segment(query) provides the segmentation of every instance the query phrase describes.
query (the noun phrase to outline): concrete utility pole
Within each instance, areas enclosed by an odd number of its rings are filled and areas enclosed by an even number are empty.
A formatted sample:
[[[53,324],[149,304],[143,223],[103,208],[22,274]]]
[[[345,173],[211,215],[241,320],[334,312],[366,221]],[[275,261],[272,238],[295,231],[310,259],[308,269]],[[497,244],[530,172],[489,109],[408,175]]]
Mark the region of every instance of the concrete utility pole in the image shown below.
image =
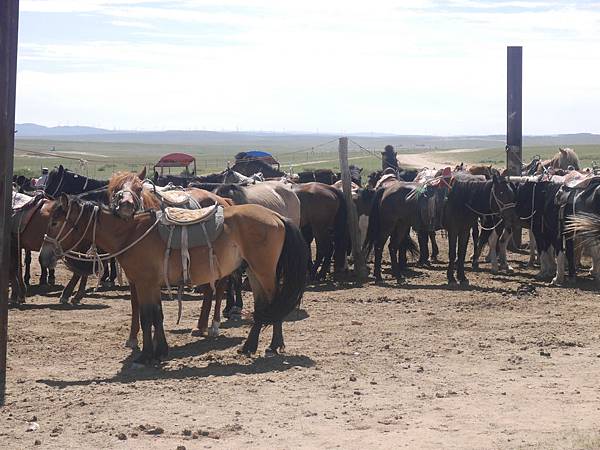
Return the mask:
[[[506,165],[509,175],[517,176],[521,175],[522,159],[522,47],[513,47],[509,46],[507,49],[507,121],[506,152],[507,154]]]
[[[17,49],[19,0],[1,0],[0,5],[0,268],[0,332],[0,406],[5,404],[6,383],[8,323],[8,272],[10,249],[10,220],[12,208],[12,182],[14,147]]]
[[[358,281],[364,281],[368,275],[368,270],[365,263],[365,259],[362,253],[360,238],[360,232],[358,224],[358,216],[355,205],[352,198],[351,181],[348,159],[348,137],[341,137],[339,140],[339,146],[338,148],[343,191],[348,213],[348,223],[352,247],[352,254],[354,262],[354,275]]]

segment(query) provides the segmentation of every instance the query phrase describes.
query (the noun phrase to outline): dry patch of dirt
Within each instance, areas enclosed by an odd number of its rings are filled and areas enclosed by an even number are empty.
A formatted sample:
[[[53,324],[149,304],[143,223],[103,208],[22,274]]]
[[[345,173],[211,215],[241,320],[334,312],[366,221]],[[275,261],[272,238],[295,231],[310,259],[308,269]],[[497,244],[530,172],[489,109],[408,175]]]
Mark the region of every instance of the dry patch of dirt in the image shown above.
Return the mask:
[[[37,293],[22,309],[10,311],[8,404],[0,412],[0,448],[8,448],[239,448],[391,448],[584,448],[598,441],[600,422],[600,298],[591,280],[583,275],[576,288],[551,288],[533,278],[534,271],[524,268],[525,256],[513,254],[514,275],[491,275],[485,263],[482,272],[470,273],[471,288],[452,291],[445,286],[445,265],[436,265],[431,269],[413,268],[406,285],[368,283],[362,287],[329,282],[309,289],[299,311],[284,324],[287,354],[271,358],[241,356],[236,353],[250,326],[224,324],[219,338],[196,338],[189,335],[200,308],[199,301],[186,301],[181,325],[175,325],[177,310],[175,302],[164,302],[170,356],[161,368],[131,369],[132,352],[123,346],[128,333],[130,309],[127,288],[90,294],[81,307],[58,306],[59,291]],[[259,349],[264,350],[270,339],[270,330],[264,330]],[[64,285],[67,272],[60,270],[59,279]]]

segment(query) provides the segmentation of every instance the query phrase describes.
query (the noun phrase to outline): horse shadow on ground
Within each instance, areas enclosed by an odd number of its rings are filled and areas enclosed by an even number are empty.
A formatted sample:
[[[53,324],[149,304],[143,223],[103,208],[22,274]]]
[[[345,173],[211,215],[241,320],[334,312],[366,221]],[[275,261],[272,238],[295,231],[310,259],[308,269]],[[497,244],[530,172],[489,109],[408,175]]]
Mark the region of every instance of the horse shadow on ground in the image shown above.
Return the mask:
[[[482,286],[475,284],[470,284],[467,286],[440,284],[412,284],[408,281],[400,283],[392,279],[386,279],[380,282],[375,282],[375,280],[371,280],[375,285],[383,287],[394,288],[399,288],[409,290],[440,290],[463,291],[467,292],[472,291],[486,293],[509,294],[513,294],[517,292],[513,289],[508,289],[493,287]]]
[[[29,296],[44,295],[48,296],[48,294],[54,293],[58,292],[58,293],[62,292],[63,286],[55,284],[56,285],[27,285],[27,295]]]
[[[98,310],[110,308],[108,305],[100,304],[78,304],[74,305],[69,303],[69,304],[54,303],[40,304],[35,304],[25,303],[13,308],[25,311],[26,310],[38,310],[42,309],[57,310],[65,311],[76,310]]]
[[[228,377],[241,374],[246,375],[280,372],[284,372],[296,367],[313,367],[316,363],[311,357],[300,355],[278,355],[271,357],[255,357],[250,365],[236,362],[224,364],[220,362],[210,362],[204,367],[194,367],[184,366],[171,369],[158,367],[144,367],[140,369],[135,369],[131,367],[135,354],[133,353],[122,361],[124,367],[112,377],[104,378],[96,378],[84,380],[62,380],[40,379],[35,381],[59,389],[76,386],[87,386],[99,383],[111,383],[128,384],[143,381],[174,379],[180,380],[205,378],[209,376]],[[179,348],[175,347],[171,349],[174,355],[197,352],[189,352],[187,344]],[[234,343],[228,341],[227,345],[238,345],[242,338],[232,338]],[[210,348],[215,349],[213,342]],[[171,355],[169,360],[174,359]]]

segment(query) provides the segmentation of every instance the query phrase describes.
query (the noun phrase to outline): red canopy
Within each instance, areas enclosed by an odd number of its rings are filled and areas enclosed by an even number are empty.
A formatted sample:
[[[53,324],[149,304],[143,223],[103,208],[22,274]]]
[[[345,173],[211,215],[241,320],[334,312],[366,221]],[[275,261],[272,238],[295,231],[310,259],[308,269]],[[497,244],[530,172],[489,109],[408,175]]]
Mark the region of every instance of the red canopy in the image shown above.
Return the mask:
[[[162,157],[159,161],[154,167],[187,167],[188,164],[195,162],[195,158],[190,155],[182,153],[172,153]]]

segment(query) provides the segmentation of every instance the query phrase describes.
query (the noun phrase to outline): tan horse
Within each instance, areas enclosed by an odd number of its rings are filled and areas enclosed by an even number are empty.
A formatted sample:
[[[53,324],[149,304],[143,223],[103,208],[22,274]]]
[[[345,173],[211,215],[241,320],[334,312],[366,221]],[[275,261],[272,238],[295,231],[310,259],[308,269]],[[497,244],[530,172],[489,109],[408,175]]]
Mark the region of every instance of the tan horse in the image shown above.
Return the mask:
[[[243,260],[247,262],[250,282],[254,296],[254,323],[241,352],[248,354],[256,352],[260,331],[264,325],[273,324],[273,336],[268,351],[275,353],[284,347],[282,321],[300,302],[306,283],[305,269],[308,261],[306,245],[297,226],[278,214],[257,205],[243,205],[224,208],[223,231],[211,245],[218,262],[215,273],[211,268],[208,247],[190,248],[190,281],[196,285],[207,284],[225,277],[238,268]],[[52,219],[39,257],[47,265],[55,264],[60,246],[67,248],[92,229],[95,233],[95,244],[116,256],[131,283],[135,285],[143,335],[143,348],[135,363],[147,364],[165,357],[169,351],[164,331],[161,298],[161,286],[163,282],[163,258],[166,248],[157,228],[157,219],[153,212],[138,214],[126,221],[99,205],[63,195],[53,206]],[[175,249],[170,255],[167,276],[170,283],[177,284],[182,274],[181,251]]]
[[[578,157],[574,150],[570,148],[559,148],[559,151],[552,159],[539,162],[536,173],[540,174],[545,172],[545,170],[552,169],[559,170],[557,169],[568,170],[571,168],[575,170],[580,170],[580,162]]]
[[[138,174],[131,172],[117,172],[111,177],[108,187],[108,195],[112,206],[121,218],[128,220],[133,218],[134,214],[143,209],[157,210],[161,208],[161,201],[153,191],[152,186],[142,182],[146,173],[145,168]],[[214,295],[216,306],[212,327],[208,331],[208,322],[213,295],[212,289],[208,286],[203,287],[204,300],[201,313],[196,328],[192,331],[192,335],[218,335],[220,320],[220,308],[225,284],[221,281],[216,283]],[[188,188],[184,191],[198,204],[203,207],[211,206],[216,203],[224,207],[231,206],[232,202],[204,189]],[[130,332],[126,345],[131,348],[137,348],[137,337],[140,327],[136,287],[130,280],[132,314]]]
[[[235,205],[246,204],[258,204],[278,213],[291,220],[294,224],[299,225],[301,216],[301,207],[299,198],[289,185],[280,181],[267,181],[245,186],[234,184],[225,184],[219,187],[214,191],[217,195],[231,199]]]

